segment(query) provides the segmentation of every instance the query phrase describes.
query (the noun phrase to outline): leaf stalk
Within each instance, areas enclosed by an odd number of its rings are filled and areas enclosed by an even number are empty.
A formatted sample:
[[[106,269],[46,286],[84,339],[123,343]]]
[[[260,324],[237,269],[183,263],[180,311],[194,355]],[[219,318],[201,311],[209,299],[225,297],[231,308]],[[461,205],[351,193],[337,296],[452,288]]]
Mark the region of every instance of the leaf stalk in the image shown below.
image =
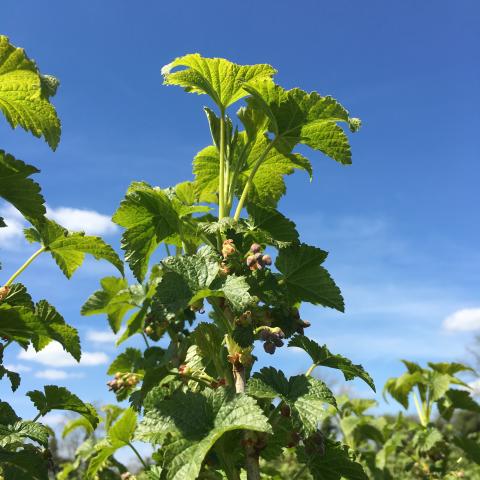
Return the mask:
[[[47,247],[43,246],[42,247],[32,254],[20,268],[8,279],[4,286],[5,287],[6,287],[10,286],[21,273],[43,252],[46,251]]]

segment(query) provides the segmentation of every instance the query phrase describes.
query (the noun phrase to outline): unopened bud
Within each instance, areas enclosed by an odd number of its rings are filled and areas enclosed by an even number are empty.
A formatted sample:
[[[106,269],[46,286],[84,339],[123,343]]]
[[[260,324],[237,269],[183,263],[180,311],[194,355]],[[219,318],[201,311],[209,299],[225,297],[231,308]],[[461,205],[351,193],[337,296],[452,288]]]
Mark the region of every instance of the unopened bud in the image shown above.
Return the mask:
[[[250,251],[255,254],[255,253],[259,253],[261,250],[261,245],[260,245],[257,243],[253,243],[250,248]]]
[[[272,264],[272,260],[270,255],[266,254],[268,255],[263,255],[262,260],[263,264],[269,266]]]
[[[266,341],[263,346],[266,353],[273,354],[275,353],[276,347],[274,343],[270,341]]]
[[[8,286],[4,286],[0,288],[0,301],[3,301],[8,295],[10,291],[10,287]]]

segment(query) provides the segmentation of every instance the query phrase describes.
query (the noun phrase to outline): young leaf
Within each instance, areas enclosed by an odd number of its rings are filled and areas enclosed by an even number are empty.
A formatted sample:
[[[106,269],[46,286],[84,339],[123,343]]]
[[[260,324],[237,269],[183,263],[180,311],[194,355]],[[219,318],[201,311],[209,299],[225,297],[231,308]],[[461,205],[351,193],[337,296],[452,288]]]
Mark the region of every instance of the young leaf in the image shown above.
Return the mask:
[[[224,433],[234,430],[250,430],[271,433],[271,428],[267,419],[252,397],[241,394],[236,395],[223,389],[198,393],[188,392],[176,392],[169,400],[164,400],[158,388],[151,391],[145,403],[146,413],[137,431],[137,438],[155,444],[162,443],[163,457],[163,466],[166,480],[193,480],[197,478],[206,455],[215,443]]]
[[[353,364],[349,359],[338,354],[332,354],[328,349],[326,345],[320,346],[319,344],[303,335],[297,335],[291,339],[288,346],[300,348],[306,352],[311,358],[313,362],[316,366],[322,366],[341,370],[346,380],[351,380],[357,377],[361,379],[371,387],[375,391],[375,386],[373,381],[369,374],[364,369],[361,365]]]
[[[142,359],[142,352],[138,349],[129,347],[115,359],[109,367],[107,373],[109,375],[113,375],[117,372],[125,373],[128,372],[136,372],[140,368]]]
[[[327,252],[305,244],[299,244],[280,249],[279,254],[276,260],[275,264],[278,270],[283,274],[285,283],[292,301],[306,301],[314,304],[318,304],[336,309],[342,312],[344,311],[344,302],[340,290],[330,276],[326,269],[320,266],[327,257]]]
[[[70,278],[76,269],[81,266],[84,260],[85,254],[90,254],[97,260],[102,259],[107,260],[119,270],[123,274],[123,264],[114,250],[99,237],[85,235],[83,232],[70,232],[55,222],[47,219],[36,227],[25,230],[25,237],[31,242],[39,242],[52,256],[66,277]]]
[[[20,126],[37,137],[43,136],[53,151],[57,147],[60,137],[60,123],[54,107],[49,101],[49,96],[55,93],[58,81],[52,77],[42,77],[39,72],[34,62],[27,57],[23,49],[17,48],[10,44],[8,37],[0,35],[0,108],[12,128]]]
[[[40,173],[38,169],[21,161],[16,159],[11,155],[0,149],[0,196],[10,203],[28,219],[34,221],[38,221],[42,219],[46,212],[44,199],[40,192],[41,190],[40,186],[29,177],[33,174]]]
[[[180,231],[179,217],[167,194],[161,189],[152,187],[145,183],[133,183],[129,188],[125,197],[113,217],[113,221],[126,229],[122,236],[122,248],[125,252],[125,259],[129,264],[135,276],[139,281],[143,280],[147,271],[150,256],[162,241]]]
[[[288,381],[282,371],[279,371],[272,367],[264,367],[259,372],[255,373],[248,383],[247,393],[258,398],[265,398],[272,399],[279,398],[291,408],[293,415],[303,432],[308,435],[316,431],[320,422],[327,416],[327,410],[325,404],[336,406],[336,402],[332,393],[325,383],[317,379],[302,375],[292,376]]]
[[[29,391],[26,395],[30,397],[31,400],[42,416],[53,410],[66,410],[78,413],[87,419],[91,424],[93,428],[96,428],[99,420],[95,409],[92,405],[83,402],[75,395],[68,391],[65,387],[61,387],[53,385],[44,386],[44,392],[37,390]]]
[[[301,89],[295,88],[288,91],[268,80],[262,80],[244,88],[253,96],[248,99],[249,106],[259,109],[269,118],[269,131],[275,135],[275,143],[278,149],[285,153],[289,152],[299,143],[303,143],[343,164],[351,164],[351,152],[348,139],[341,127],[336,124],[343,121],[355,132],[360,126],[359,120],[350,118],[346,109],[330,96],[323,97],[315,92],[309,94]]]
[[[161,69],[165,85],[177,85],[182,87],[188,92],[209,95],[222,111],[246,95],[245,86],[260,79],[272,77],[277,71],[269,65],[263,64],[242,66],[221,58],[208,58],[202,57],[198,54],[189,54],[175,59],[175,60]],[[182,70],[171,72],[175,67],[187,67]]]
[[[81,314],[86,316],[105,313],[106,314],[110,325],[114,333],[117,333],[121,326],[122,319],[129,310],[133,308],[131,294],[128,288],[128,283],[125,278],[109,277],[105,277],[100,282],[102,288],[91,295],[84,304],[81,309]]]
[[[21,379],[19,374],[10,370],[6,368],[2,365],[0,363],[0,381],[5,375],[9,379],[11,386],[12,391],[16,391],[18,388],[20,384]]]

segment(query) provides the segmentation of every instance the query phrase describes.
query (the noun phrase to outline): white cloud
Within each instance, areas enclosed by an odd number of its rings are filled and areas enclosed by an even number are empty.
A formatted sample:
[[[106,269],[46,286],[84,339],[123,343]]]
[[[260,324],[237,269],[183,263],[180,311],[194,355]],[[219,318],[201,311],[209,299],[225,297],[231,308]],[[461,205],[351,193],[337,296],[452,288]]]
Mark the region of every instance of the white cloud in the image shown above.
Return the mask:
[[[444,328],[449,331],[469,331],[480,330],[480,308],[471,308],[469,309],[462,309],[457,311],[450,315],[444,320],[443,325]]]
[[[18,373],[27,372],[28,372],[32,370],[29,366],[21,364],[5,364],[4,367],[8,370],[10,370]]]
[[[83,378],[85,374],[81,373],[70,373],[63,370],[53,369],[48,369],[40,371],[35,373],[35,377],[40,378],[51,380],[62,380],[70,378]]]
[[[118,339],[123,333],[124,329],[122,329],[116,334],[109,330],[88,330],[86,337],[89,341],[96,343],[115,343]]]
[[[0,243],[4,249],[14,250],[18,249],[21,245],[19,245],[18,240],[23,238],[23,230],[26,225],[21,214],[12,206],[8,204],[5,204],[0,207],[0,216],[3,217],[7,227],[0,228]]]
[[[86,351],[82,352],[82,356],[79,363],[69,354],[64,351],[61,345],[57,342],[52,342],[39,352],[37,352],[30,346],[26,351],[22,350],[17,357],[22,360],[34,361],[43,365],[54,367],[87,366],[95,366],[104,364],[109,361],[109,357],[104,352],[90,352]]]
[[[66,207],[51,208],[47,206],[47,216],[56,221],[67,229],[74,231],[84,231],[88,234],[95,235],[106,235],[114,233],[117,231],[117,227],[111,220],[109,216],[100,213],[93,210],[88,210]]]

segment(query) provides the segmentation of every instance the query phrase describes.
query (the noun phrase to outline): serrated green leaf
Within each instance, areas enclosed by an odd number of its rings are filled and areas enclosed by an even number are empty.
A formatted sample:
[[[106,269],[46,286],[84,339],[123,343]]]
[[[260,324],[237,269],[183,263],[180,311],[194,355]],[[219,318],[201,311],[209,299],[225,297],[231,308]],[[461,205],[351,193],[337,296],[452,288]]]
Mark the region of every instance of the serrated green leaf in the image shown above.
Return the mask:
[[[19,374],[10,370],[6,368],[2,365],[0,363],[0,379],[2,379],[5,375],[9,379],[11,386],[12,391],[16,391],[18,388],[20,384],[21,380],[21,378]]]
[[[6,402],[2,401],[0,401],[0,424],[3,425],[7,425],[12,424],[20,420],[21,420],[16,414],[12,407]]]
[[[298,242],[299,236],[294,223],[283,215],[277,210],[273,208],[264,207],[252,204],[247,207],[250,218],[250,222],[251,229],[255,232],[259,232],[267,236],[269,243],[279,243],[284,246],[285,243]]]
[[[62,438],[64,438],[74,431],[80,428],[84,429],[87,436],[89,436],[94,430],[90,422],[84,417],[80,416],[81,417],[68,421],[65,425],[62,431]]]
[[[33,311],[26,307],[21,306],[17,307],[13,307],[7,304],[2,303],[0,306],[0,336],[5,337],[17,342],[21,345],[26,348],[29,342],[40,336],[48,336],[48,331],[44,324],[40,321]]]
[[[325,450],[323,455],[318,453],[312,455],[308,455],[304,447],[297,448],[297,454],[300,462],[308,465],[308,468],[314,480],[369,480],[361,464],[355,461],[347,446],[336,443],[329,440],[325,440]]]
[[[470,459],[477,464],[480,465],[480,442],[473,439],[471,439],[466,436],[460,437],[454,437],[453,441],[456,445],[464,451],[468,457]]]
[[[40,173],[38,169],[17,159],[0,149],[0,196],[9,202],[27,218],[32,221],[37,221],[43,218],[46,212],[45,201],[42,195],[40,186],[29,177],[33,174]],[[1,89],[0,91],[0,107],[1,105]]]
[[[287,380],[282,371],[279,371],[272,367],[264,367],[259,372],[255,373],[248,383],[247,390],[248,394],[258,398],[265,398],[272,399],[279,398],[289,405],[296,420],[303,432],[308,435],[317,430],[319,422],[327,417],[328,411],[324,404],[336,405],[336,401],[332,393],[325,383],[317,379],[300,375],[294,376]]]
[[[70,278],[77,268],[82,265],[86,254],[90,254],[97,260],[102,259],[106,260],[116,267],[123,274],[123,264],[114,250],[99,237],[85,235],[83,232],[70,232],[55,222],[47,219],[36,227],[25,230],[25,235],[28,241],[40,242],[52,256],[66,277]]]
[[[11,306],[20,306],[25,307],[30,310],[34,310],[35,306],[33,301],[26,288],[23,284],[19,283],[15,283],[10,286],[9,294],[4,298],[3,302]]]
[[[374,383],[370,376],[361,365],[352,363],[349,359],[338,354],[332,354],[328,349],[326,345],[321,346],[313,340],[303,335],[297,335],[291,339],[288,346],[300,348],[306,352],[311,358],[315,365],[341,370],[346,380],[351,380],[357,377],[361,379],[371,387],[375,391],[376,391]]]
[[[111,364],[108,369],[107,374],[109,375],[113,375],[117,372],[125,373],[129,372],[133,372],[137,371],[140,367],[142,359],[142,352],[138,349],[129,347],[124,352],[117,356],[115,360]]]
[[[23,443],[25,439],[30,439],[40,444],[45,447],[48,445],[49,429],[41,424],[30,421],[19,421],[10,425],[0,425],[0,447],[8,447],[9,444],[19,443]]]
[[[122,443],[126,445],[132,441],[136,426],[137,418],[137,413],[130,408],[127,408],[121,416],[113,425],[108,431],[107,439],[112,443]]]
[[[397,378],[391,378],[387,380],[384,386],[384,395],[386,391],[407,410],[409,403],[409,395],[418,384],[424,382],[424,378],[421,372],[415,372],[413,373],[406,373]]]
[[[122,236],[122,248],[125,252],[125,258],[137,279],[141,282],[146,274],[150,257],[159,244],[168,237],[179,232],[179,218],[167,194],[161,189],[152,187],[145,183],[133,183],[129,188],[125,197],[113,217],[114,222],[126,229]]]
[[[332,279],[327,271],[321,265],[327,256],[327,252],[317,248],[304,244],[299,244],[280,249],[279,254],[275,262],[276,267],[283,275],[284,281],[293,302],[304,301],[336,309],[342,312],[344,311],[344,302],[340,290]]]
[[[275,135],[275,142],[278,149],[286,153],[290,152],[298,143],[303,143],[343,164],[351,164],[351,152],[347,136],[337,123],[345,122],[353,132],[358,129],[359,123],[357,119],[351,119],[346,109],[330,96],[323,97],[315,92],[308,93],[297,88],[288,91],[268,80],[263,80],[251,85],[247,85],[245,89],[252,95],[248,100],[249,106],[261,110],[269,119],[269,131]]]
[[[81,314],[87,316],[97,314],[106,314],[110,325],[115,334],[118,332],[121,326],[122,319],[129,310],[133,308],[131,294],[128,288],[128,283],[125,278],[109,277],[105,277],[100,282],[102,288],[91,295],[84,304],[81,309]]]
[[[35,349],[39,351],[53,340],[57,341],[63,346],[65,350],[73,356],[75,360],[80,361],[81,353],[80,341],[78,331],[66,323],[63,318],[54,307],[45,300],[40,300],[35,307],[35,314],[38,319],[46,328],[48,335],[39,335],[33,342]]]
[[[182,87],[188,92],[209,95],[219,108],[223,111],[230,105],[236,102],[247,94],[244,88],[248,84],[263,78],[269,78],[277,72],[270,65],[262,64],[241,66],[221,58],[208,58],[202,57],[198,54],[189,54],[175,59],[175,60],[161,69],[165,85],[177,85]],[[181,70],[172,72],[175,67],[187,67]]]
[[[34,62],[27,57],[23,49],[14,47],[5,36],[0,36],[0,108],[12,128],[20,126],[37,137],[43,136],[51,148],[55,150],[60,138],[60,122],[57,116],[55,109],[48,99],[56,91],[56,87],[49,77],[42,77],[39,72]]]
[[[429,427],[424,430],[420,430],[414,437],[412,440],[413,445],[421,452],[427,452],[433,448],[437,443],[443,440],[443,435],[437,428]]]
[[[64,387],[61,387],[53,385],[44,386],[44,392],[37,390],[30,391],[26,393],[34,404],[42,416],[53,410],[66,410],[78,413],[86,418],[91,424],[93,428],[96,428],[98,421],[98,416],[94,407],[87,403],[82,402],[77,396],[73,394]]]
[[[145,406],[146,413],[137,430],[137,438],[157,444],[161,441],[164,454],[164,462],[162,466],[165,471],[165,480],[192,480],[196,479],[200,471],[205,456],[215,443],[224,433],[234,430],[252,430],[262,432],[271,432],[271,428],[266,417],[253,399],[243,394],[234,394],[223,389],[198,393],[188,392],[176,392],[169,400],[163,400],[162,395],[158,395],[156,388],[148,396]]]

